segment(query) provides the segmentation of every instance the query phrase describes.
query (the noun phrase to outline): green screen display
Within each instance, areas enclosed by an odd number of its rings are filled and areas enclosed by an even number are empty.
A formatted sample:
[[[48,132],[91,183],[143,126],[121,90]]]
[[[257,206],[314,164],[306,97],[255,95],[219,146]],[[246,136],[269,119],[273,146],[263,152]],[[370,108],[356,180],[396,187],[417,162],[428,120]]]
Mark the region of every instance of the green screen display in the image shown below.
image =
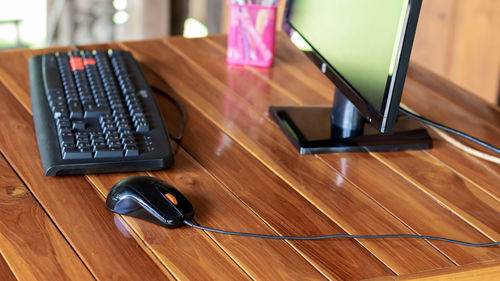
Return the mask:
[[[295,0],[288,21],[299,34],[334,68],[357,93],[373,107],[380,112],[382,109],[384,98],[394,71],[397,58],[409,0]]]

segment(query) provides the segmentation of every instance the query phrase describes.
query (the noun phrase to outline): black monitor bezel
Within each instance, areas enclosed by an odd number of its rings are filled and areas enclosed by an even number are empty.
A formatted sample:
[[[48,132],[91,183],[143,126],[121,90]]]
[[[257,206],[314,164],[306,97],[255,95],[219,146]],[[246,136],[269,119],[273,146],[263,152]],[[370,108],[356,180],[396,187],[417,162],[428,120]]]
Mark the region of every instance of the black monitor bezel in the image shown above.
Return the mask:
[[[401,98],[414,39],[421,6],[423,0],[409,0],[404,28],[403,39],[399,49],[399,59],[396,64],[394,74],[395,74],[392,92],[386,88],[382,105],[380,112],[371,105],[336,71],[334,67],[327,62],[314,48],[304,37],[304,39],[312,48],[314,52],[306,52],[308,56],[315,65],[319,67],[322,71],[349,100],[359,111],[372,126],[383,133],[389,133],[393,131],[397,119],[399,106]],[[291,24],[289,20],[292,5],[295,0],[287,0],[282,26],[283,29],[290,37],[293,30],[302,36]],[[391,85],[389,81],[387,85]]]

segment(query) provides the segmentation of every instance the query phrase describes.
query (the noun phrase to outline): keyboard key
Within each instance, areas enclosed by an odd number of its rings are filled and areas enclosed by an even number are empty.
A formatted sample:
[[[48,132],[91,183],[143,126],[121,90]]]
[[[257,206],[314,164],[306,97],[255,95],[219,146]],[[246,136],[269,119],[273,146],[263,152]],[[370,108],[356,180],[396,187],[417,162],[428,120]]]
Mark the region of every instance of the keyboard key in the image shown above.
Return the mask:
[[[92,103],[86,103],[83,105],[84,111],[84,118],[96,118],[100,116],[101,115],[101,111]]]
[[[123,152],[121,148],[100,148],[95,151],[95,158],[110,158],[121,157],[123,156]]]
[[[64,144],[64,143],[73,144],[74,144],[74,135],[71,133],[64,132],[66,133],[61,133],[59,136],[60,142]]]
[[[70,126],[68,125],[69,126],[64,125],[60,125],[59,124],[58,129],[59,134],[66,133],[71,133],[72,131]]]
[[[120,136],[122,139],[132,139],[133,141],[134,137],[133,134],[129,133],[121,133]]]
[[[94,151],[102,150],[103,149],[108,148],[108,146],[104,143],[95,143],[97,144],[93,145],[94,149]]]
[[[56,122],[57,126],[70,126],[71,124],[71,122],[69,120],[65,119],[57,119]]]
[[[134,157],[139,156],[139,151],[137,147],[138,146],[132,145],[128,145],[126,146],[125,155],[127,157]]]
[[[70,149],[74,149],[76,148],[74,144],[70,143],[64,143],[61,145],[61,149],[64,150]]]
[[[92,159],[92,152],[84,149],[67,149],[63,150],[63,159],[67,160],[74,159]]]
[[[106,143],[106,141],[103,136],[102,138],[100,137],[98,138],[92,138],[92,144],[95,145],[99,145],[103,144],[104,146]]]
[[[47,94],[54,93],[63,93],[63,87],[60,76],[55,55],[51,54],[43,55],[42,64],[43,69],[42,74],[43,78],[45,87],[45,91]]]
[[[134,139],[123,139],[122,142],[122,144],[126,146],[129,145],[134,145],[135,147],[136,143]]]
[[[150,128],[148,124],[149,123],[143,122],[139,122],[135,124],[136,128],[136,131],[140,133],[149,132]]]
[[[56,108],[53,110],[54,118],[56,119],[64,116],[65,117],[69,117],[69,113],[67,109],[65,108]]]
[[[108,140],[108,145],[111,147],[121,147],[121,143],[120,140]]]
[[[92,150],[92,145],[89,143],[78,143],[77,145],[78,149],[82,150],[80,151],[91,152]]]
[[[74,120],[72,124],[72,128],[75,130],[85,130],[86,126],[85,122],[81,120]]]
[[[76,132],[75,135],[76,138],[89,138],[91,134],[89,133],[91,132],[82,131],[84,132]]]
[[[70,114],[70,118],[74,119],[83,117],[83,112],[80,101],[72,100],[68,103],[68,107]]]

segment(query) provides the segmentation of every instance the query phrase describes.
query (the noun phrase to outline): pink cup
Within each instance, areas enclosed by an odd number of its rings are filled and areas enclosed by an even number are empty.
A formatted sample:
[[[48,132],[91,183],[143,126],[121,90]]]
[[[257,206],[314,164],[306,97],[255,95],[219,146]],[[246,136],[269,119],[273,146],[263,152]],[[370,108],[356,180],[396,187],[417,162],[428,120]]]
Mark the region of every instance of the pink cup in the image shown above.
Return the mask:
[[[276,12],[276,5],[272,6],[267,6],[247,4],[238,4],[230,2],[230,10],[227,53],[227,63],[233,64],[248,65],[263,67],[268,67],[272,65],[274,55]]]

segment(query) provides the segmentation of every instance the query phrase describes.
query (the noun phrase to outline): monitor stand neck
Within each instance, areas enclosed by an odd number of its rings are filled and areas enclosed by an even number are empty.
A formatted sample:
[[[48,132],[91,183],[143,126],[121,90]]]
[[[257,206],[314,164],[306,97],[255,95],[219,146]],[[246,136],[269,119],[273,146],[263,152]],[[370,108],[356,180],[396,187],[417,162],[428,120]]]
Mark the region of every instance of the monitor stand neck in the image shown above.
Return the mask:
[[[425,149],[430,148],[432,141],[424,127],[416,120],[400,115],[396,124],[395,131],[391,134],[381,134],[369,124],[365,120],[356,108],[341,92],[336,90],[334,98],[333,107],[317,106],[297,106],[279,107],[271,106],[268,110],[291,143],[298,149],[301,154],[347,152],[390,151]]]
[[[346,138],[355,137],[363,134],[365,120],[354,105],[337,89],[335,91],[331,116],[331,134],[332,138],[342,139]]]

